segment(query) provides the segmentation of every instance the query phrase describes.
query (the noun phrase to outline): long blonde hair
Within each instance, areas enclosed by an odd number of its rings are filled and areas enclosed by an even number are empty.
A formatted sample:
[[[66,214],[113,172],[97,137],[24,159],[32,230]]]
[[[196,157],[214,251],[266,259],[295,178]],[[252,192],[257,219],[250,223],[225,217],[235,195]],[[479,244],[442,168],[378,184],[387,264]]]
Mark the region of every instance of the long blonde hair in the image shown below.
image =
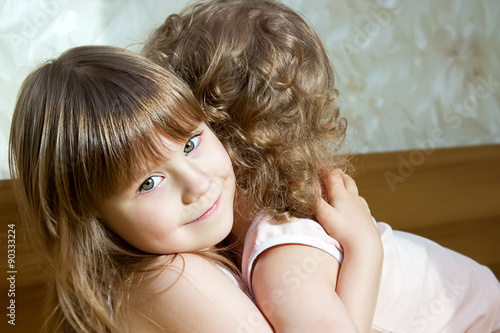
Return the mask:
[[[347,158],[335,154],[343,142],[346,129],[346,120],[342,118],[336,102],[339,92],[335,89],[333,70],[323,45],[317,34],[305,20],[287,6],[272,0],[207,0],[194,3],[179,14],[172,15],[151,35],[143,49],[144,55],[163,66],[171,66],[191,87],[206,111],[216,133],[226,147],[232,159],[240,195],[252,202],[254,212],[265,210],[278,219],[294,216],[311,217],[316,201],[322,192],[321,171],[349,166]]]
[[[158,256],[142,252],[129,245],[109,230],[98,217],[97,210],[100,203],[135,177],[146,157],[161,155],[158,134],[160,129],[175,140],[186,140],[200,122],[207,120],[190,89],[169,71],[136,54],[118,48],[101,46],[85,46],[68,50],[59,57],[42,65],[28,76],[22,85],[12,120],[9,149],[11,177],[16,183],[19,203],[25,214],[25,221],[35,228],[49,277],[44,332],[76,331],[81,332],[125,332],[127,294],[133,273],[142,271]]]

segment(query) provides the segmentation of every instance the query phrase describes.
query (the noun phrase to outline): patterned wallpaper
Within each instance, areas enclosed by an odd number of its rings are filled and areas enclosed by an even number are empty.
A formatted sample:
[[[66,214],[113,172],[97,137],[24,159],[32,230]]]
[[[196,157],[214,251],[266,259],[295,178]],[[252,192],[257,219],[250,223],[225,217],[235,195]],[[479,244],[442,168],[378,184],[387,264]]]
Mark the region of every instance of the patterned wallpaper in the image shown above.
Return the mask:
[[[357,153],[500,143],[500,1],[492,0],[461,1],[455,0],[282,0],[304,15],[320,34],[326,45],[336,72],[343,112],[349,123],[346,151]],[[176,12],[186,4],[186,0],[150,0],[146,1],[92,0],[83,1],[71,0],[8,0],[0,4],[0,178],[8,178],[7,147],[10,120],[18,89],[25,76],[37,65],[73,46],[89,44],[108,44],[138,50],[145,37],[171,13]]]

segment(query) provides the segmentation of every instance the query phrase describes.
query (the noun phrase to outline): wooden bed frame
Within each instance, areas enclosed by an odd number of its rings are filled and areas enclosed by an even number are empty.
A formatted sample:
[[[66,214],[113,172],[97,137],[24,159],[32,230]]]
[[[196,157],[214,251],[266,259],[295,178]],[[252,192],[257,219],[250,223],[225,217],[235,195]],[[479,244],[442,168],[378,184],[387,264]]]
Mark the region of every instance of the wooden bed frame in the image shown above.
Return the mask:
[[[359,173],[355,177],[361,194],[369,203],[373,216],[379,221],[387,222],[395,229],[408,231],[432,239],[445,246],[462,253],[489,267],[500,277],[500,145],[489,145],[485,146],[462,147],[443,149],[432,149],[357,155],[353,161]],[[1,316],[0,332],[37,332],[41,324],[40,313],[44,279],[42,272],[36,261],[36,250],[28,246],[25,236],[30,230],[23,230],[18,220],[18,211],[9,180],[0,180],[0,264],[2,275],[0,288]],[[16,239],[15,269],[11,269],[7,266],[9,257],[8,252],[9,226],[14,226]],[[16,310],[16,324],[15,328],[7,323],[6,316],[11,299],[15,299]],[[15,297],[9,297],[9,291],[13,289],[8,279],[11,275],[15,275]]]

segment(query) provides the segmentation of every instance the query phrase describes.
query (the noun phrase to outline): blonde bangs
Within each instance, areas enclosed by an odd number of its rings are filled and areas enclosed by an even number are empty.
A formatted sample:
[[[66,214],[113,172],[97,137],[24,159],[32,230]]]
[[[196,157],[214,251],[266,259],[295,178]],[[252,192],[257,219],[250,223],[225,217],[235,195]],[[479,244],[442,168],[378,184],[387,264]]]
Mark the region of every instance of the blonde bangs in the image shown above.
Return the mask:
[[[101,195],[103,199],[138,181],[149,170],[150,166],[170,153],[163,140],[165,136],[177,142],[183,142],[192,136],[199,123],[205,121],[204,117],[197,104],[193,105],[186,105],[186,101],[179,96],[173,97],[170,91],[146,91],[136,96],[135,105],[132,109],[125,105],[119,106],[121,112],[117,113],[108,112],[111,116],[103,126],[93,129],[97,132],[92,133],[96,144],[92,149],[105,153],[100,156],[101,160],[98,164],[105,164],[105,167],[91,175],[92,188]],[[83,152],[88,156],[89,152]]]

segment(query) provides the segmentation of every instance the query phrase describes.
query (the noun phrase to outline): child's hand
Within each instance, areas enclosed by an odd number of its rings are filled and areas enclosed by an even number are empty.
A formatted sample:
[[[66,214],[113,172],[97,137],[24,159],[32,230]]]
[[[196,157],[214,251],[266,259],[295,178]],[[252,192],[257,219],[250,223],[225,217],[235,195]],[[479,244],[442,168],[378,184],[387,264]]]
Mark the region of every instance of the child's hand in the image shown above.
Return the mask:
[[[378,231],[372,219],[369,208],[365,200],[359,196],[358,189],[353,179],[340,170],[335,170],[327,175],[324,181],[328,200],[320,199],[316,207],[315,215],[317,219],[329,235],[338,240],[344,251],[344,257],[337,281],[336,292],[350,314],[359,332],[370,332],[376,305],[383,263],[383,248]]]
[[[344,249],[368,245],[372,243],[380,242],[378,232],[372,219],[368,205],[364,199],[359,195],[357,186],[353,179],[347,175],[341,170],[337,169],[327,174],[327,176],[324,180],[327,193],[327,200],[321,198],[316,207],[315,216],[318,221],[329,235],[339,241]]]

